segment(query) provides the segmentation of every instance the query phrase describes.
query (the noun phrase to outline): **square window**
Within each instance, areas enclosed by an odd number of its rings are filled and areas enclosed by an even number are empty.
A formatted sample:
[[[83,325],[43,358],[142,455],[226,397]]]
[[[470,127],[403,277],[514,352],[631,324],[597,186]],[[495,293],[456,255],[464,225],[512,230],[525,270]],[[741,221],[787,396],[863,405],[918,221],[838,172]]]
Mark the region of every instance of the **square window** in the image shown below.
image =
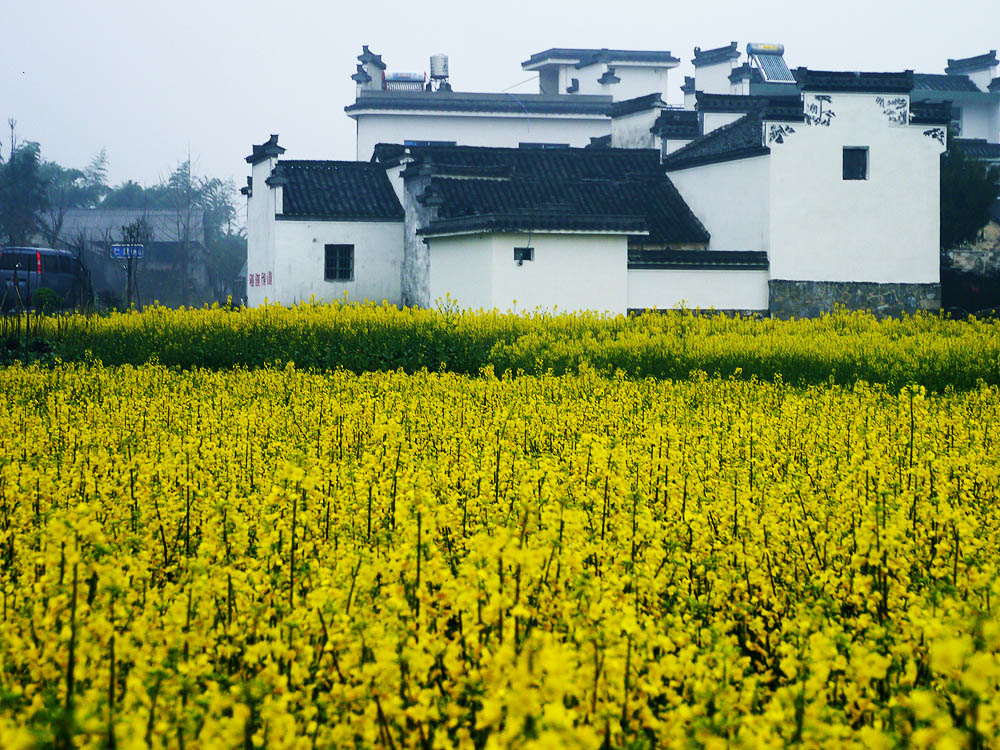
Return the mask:
[[[347,245],[327,244],[325,248],[325,262],[324,279],[328,281],[352,281],[354,277],[354,245]]]
[[[868,147],[845,147],[843,150],[843,180],[868,180]]]
[[[514,259],[519,265],[526,261],[533,261],[534,253],[534,249],[530,247],[514,247]]]

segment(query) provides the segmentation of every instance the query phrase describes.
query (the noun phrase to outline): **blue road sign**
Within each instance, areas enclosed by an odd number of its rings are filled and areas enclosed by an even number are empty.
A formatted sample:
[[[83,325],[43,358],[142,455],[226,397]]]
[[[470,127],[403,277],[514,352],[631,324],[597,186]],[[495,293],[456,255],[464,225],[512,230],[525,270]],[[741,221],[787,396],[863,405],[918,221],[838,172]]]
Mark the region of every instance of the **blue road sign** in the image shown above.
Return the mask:
[[[111,244],[111,257],[124,259],[131,258],[142,258],[144,247],[142,244]]]

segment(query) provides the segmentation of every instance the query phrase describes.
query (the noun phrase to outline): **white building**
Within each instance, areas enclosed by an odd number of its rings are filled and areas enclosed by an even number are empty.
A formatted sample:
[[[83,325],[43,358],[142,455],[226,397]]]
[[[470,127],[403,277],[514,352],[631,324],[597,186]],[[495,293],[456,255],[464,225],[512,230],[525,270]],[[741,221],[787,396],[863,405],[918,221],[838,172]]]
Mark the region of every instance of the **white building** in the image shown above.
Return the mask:
[[[344,109],[357,124],[357,159],[369,160],[377,143],[476,145],[508,147],[528,146],[583,146],[610,132],[609,110],[613,102],[657,92],[664,96],[668,89],[668,72],[680,62],[667,51],[641,51],[554,48],[531,56],[521,67],[540,73],[538,94],[455,92],[448,82],[446,57],[433,56],[444,63],[439,76],[426,79],[423,73],[389,73],[385,63],[365,45],[352,79],[356,82],[356,101]]]
[[[468,308],[636,310],[698,307],[788,315],[814,315],[840,304],[892,314],[939,307],[939,162],[955,112],[950,95],[963,94],[961,122],[977,152],[991,149],[997,139],[987,113],[1000,97],[994,54],[951,61],[946,76],[788,70],[781,45],[749,44],[745,62],[736,42],[713,50],[695,49],[695,77],[684,80],[685,109],[665,104],[666,75],[679,62],[668,53],[556,48],[531,56],[522,67],[538,72],[540,93],[516,96],[451,92],[443,55],[431,59],[432,75],[388,73],[382,59],[365,47],[353,78],[358,86],[356,102],[346,108],[358,127],[359,162],[284,161],[275,137],[254,149],[249,197],[249,302],[349,298],[429,307],[447,295]]]
[[[266,143],[253,147],[253,153],[246,158],[253,172],[244,191],[248,201],[247,305],[254,307],[269,302],[289,305],[312,299],[387,302],[396,304],[400,301],[403,225],[403,210],[384,169],[365,162],[279,160],[284,151],[273,134]]]
[[[663,167],[712,236],[709,250],[758,250],[767,252],[769,309],[773,315],[815,314],[840,303],[852,308],[865,307],[888,313],[936,308],[940,305],[939,270],[939,156],[945,148],[949,107],[910,103],[913,74],[844,73],[798,70],[802,104],[793,110],[784,99],[775,107],[765,100],[734,122],[714,130],[666,157]]]

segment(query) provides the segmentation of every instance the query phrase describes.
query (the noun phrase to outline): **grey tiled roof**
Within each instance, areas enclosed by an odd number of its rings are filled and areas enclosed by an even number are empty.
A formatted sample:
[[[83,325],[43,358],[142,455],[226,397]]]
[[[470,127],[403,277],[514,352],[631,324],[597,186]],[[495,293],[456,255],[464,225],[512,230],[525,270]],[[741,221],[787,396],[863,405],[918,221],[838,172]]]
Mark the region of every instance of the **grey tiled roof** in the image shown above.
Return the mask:
[[[769,149],[763,145],[763,122],[760,111],[754,111],[733,122],[715,130],[697,139],[666,156],[663,161],[664,168],[669,171],[718,162],[752,157],[770,153]]]
[[[262,144],[252,146],[252,153],[245,158],[246,162],[252,165],[254,165],[271,157],[275,157],[279,156],[285,152],[284,148],[278,145],[278,134],[271,134],[268,140]]]
[[[684,76],[684,84],[680,87],[682,92],[686,94],[689,93],[695,93],[695,78],[690,76]]]
[[[362,110],[409,110],[541,114],[569,114],[606,116],[613,99],[609,96],[587,95],[555,95],[451,92],[442,91],[428,92],[401,92],[365,91],[357,98],[355,103],[345,107],[345,112],[350,113]]]
[[[951,121],[951,102],[911,102],[910,107],[910,124],[929,124],[948,125]]]
[[[942,91],[946,92],[965,91],[976,92],[980,89],[965,75],[921,74],[914,74],[914,92],[927,91]]]
[[[735,83],[747,79],[755,83],[761,83],[765,81],[759,69],[751,66],[748,62],[744,62],[741,66],[734,68],[729,75],[730,82]]]
[[[733,41],[728,45],[721,47],[707,50],[703,50],[699,47],[694,47],[694,55],[692,62],[695,67],[699,67],[726,61],[738,59],[741,53],[737,49],[737,42]]]
[[[152,235],[150,241],[161,243],[175,243],[183,241],[187,211],[181,214],[177,211],[166,209],[115,208],[111,209],[70,209],[65,214],[60,235],[66,242],[82,236],[92,241],[103,241],[106,235],[110,241],[122,240],[122,227],[142,218],[149,223]],[[204,211],[200,208],[194,208],[191,213],[187,231],[189,241],[204,244]]]
[[[948,66],[945,73],[959,73],[984,69],[999,65],[996,50],[990,50],[989,52],[979,55],[966,58],[954,59],[948,59]]]
[[[578,68],[597,62],[614,63],[627,63],[631,62],[650,63],[678,63],[680,60],[667,51],[578,48],[551,48],[541,52],[532,54],[528,60],[522,62],[522,67],[533,65],[551,60],[566,60],[573,61]]]
[[[768,97],[726,94],[710,94],[702,92],[696,92],[696,108],[698,112],[731,113],[737,113],[761,110],[766,112],[766,119],[783,120],[801,120],[803,112],[803,103],[800,95],[786,96],[769,96]]]
[[[959,146],[964,153],[970,158],[991,161],[1000,160],[1000,144],[996,143],[991,143],[983,139],[952,138],[950,144]]]
[[[271,184],[278,183],[283,185],[283,207],[282,218],[313,218],[327,220],[403,220],[403,210],[384,170],[381,166],[367,162],[280,160],[272,173]]]
[[[699,119],[697,111],[689,110],[670,109],[662,111],[650,131],[663,138],[682,139],[686,138],[693,139],[700,135]]]
[[[408,169],[430,168],[433,176],[424,200],[438,206],[438,219],[423,230],[425,235],[460,231],[541,230],[612,231],[630,234],[648,234],[650,242],[704,243],[710,236],[661,169],[656,149],[590,149],[570,148],[551,150],[469,147],[416,147],[408,150],[415,161]],[[510,169],[510,178],[496,178],[496,168],[504,165]],[[389,150],[376,148],[376,156],[392,154]],[[474,179],[475,169],[481,170],[485,179]]]
[[[802,91],[870,93],[908,93],[914,88],[914,75],[912,71],[906,71],[894,73],[837,71],[825,71],[811,70],[801,67],[795,70],[795,77]]]
[[[372,63],[384,71],[386,66],[382,59],[381,55],[378,55],[371,52],[367,44],[363,46],[363,53],[357,57],[358,60],[361,64]]]
[[[709,251],[687,250],[643,250],[635,249],[628,252],[628,269],[710,269],[719,268],[729,270],[767,270],[769,266],[767,253],[763,251]]]
[[[1000,76],[992,80],[988,86],[988,90],[991,92],[1000,92]]]
[[[642,96],[620,101],[613,103],[609,110],[609,115],[613,118],[627,115],[642,111],[647,111],[653,109],[662,109],[667,106],[659,93],[654,93]]]

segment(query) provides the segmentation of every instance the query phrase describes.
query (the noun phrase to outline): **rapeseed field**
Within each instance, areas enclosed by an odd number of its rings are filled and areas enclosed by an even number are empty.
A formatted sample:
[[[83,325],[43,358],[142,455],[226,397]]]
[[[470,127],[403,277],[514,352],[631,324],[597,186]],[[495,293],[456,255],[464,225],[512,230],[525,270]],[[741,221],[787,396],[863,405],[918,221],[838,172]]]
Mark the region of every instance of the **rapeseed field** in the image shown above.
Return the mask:
[[[682,380],[599,375],[584,361],[570,374],[521,375],[322,371],[293,366],[184,370],[159,363],[113,365],[89,360],[0,369],[0,583],[0,745],[4,748],[661,748],[989,748],[1000,744],[1000,444],[1000,389],[984,381],[961,390],[857,383],[796,386],[781,378],[691,376]]]

